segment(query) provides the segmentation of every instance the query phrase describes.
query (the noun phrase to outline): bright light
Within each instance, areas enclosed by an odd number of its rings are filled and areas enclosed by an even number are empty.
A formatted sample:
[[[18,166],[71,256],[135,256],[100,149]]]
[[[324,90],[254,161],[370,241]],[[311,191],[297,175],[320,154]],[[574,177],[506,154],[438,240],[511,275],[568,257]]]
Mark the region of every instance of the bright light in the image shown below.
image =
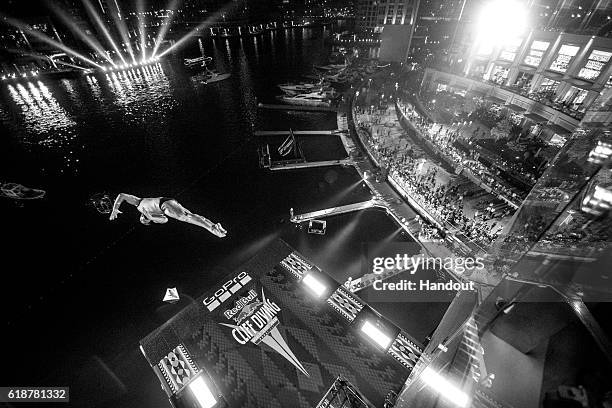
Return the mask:
[[[304,277],[302,281],[317,297],[321,297],[325,292],[327,288],[325,285],[315,278],[312,274],[309,274]]]
[[[469,400],[468,395],[441,375],[429,367],[427,367],[422,371],[421,377],[425,384],[426,384],[432,388],[437,392],[445,399],[460,407],[467,407]]]
[[[99,68],[100,65],[63,44],[49,37],[45,34],[32,28],[32,27],[12,18],[6,17],[4,15],[3,21],[20,30],[27,33],[48,44],[89,64],[95,66]]]
[[[117,46],[109,32],[104,23],[100,17],[97,13],[96,10],[89,0],[82,0],[82,1],[86,8],[89,14],[94,20],[103,33],[107,40],[115,51],[124,64],[125,60],[121,52]]]
[[[103,71],[107,72],[105,71],[107,71],[107,67],[102,66],[104,67],[102,67]]]
[[[194,397],[198,403],[200,408],[212,408],[217,404],[217,400],[201,376],[193,380],[188,386]]]
[[[176,13],[176,10],[179,5],[179,0],[171,0],[167,7],[168,11],[167,15],[165,19],[161,24],[161,26],[154,41],[154,46],[151,55],[155,56],[169,29]]]
[[[607,160],[609,160],[612,156],[612,145],[598,140],[597,146],[589,153],[588,161],[592,163],[600,164]]]
[[[527,26],[528,15],[524,4],[517,0],[491,0],[482,10],[478,22],[477,41],[480,45],[480,49],[491,49],[495,46],[502,46],[514,40],[522,34],[523,34]]]
[[[111,59],[107,55],[102,46],[96,39],[82,31],[72,20],[71,17],[59,8],[49,3],[50,7],[55,13],[71,31],[75,34],[83,41],[87,44],[98,54],[105,58],[108,62],[112,63]]]
[[[386,335],[379,329],[373,324],[369,321],[367,321],[361,326],[361,331],[363,332],[383,348],[386,349],[391,343],[392,339]]]
[[[608,190],[607,189],[600,186],[596,186],[595,188],[595,192],[593,194],[593,198],[597,200],[598,201],[602,202],[602,205],[608,209],[609,209],[612,204],[612,191]]]

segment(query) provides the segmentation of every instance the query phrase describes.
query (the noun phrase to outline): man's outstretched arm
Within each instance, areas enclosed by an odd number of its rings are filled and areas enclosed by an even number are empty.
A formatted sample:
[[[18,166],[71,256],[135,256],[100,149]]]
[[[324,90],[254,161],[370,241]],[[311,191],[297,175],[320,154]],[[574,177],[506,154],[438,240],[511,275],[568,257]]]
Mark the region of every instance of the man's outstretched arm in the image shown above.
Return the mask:
[[[120,212],[119,209],[121,205],[124,201],[136,207],[140,204],[141,198],[129,194],[119,193],[114,202],[112,211],[110,216],[110,220],[115,220]]]

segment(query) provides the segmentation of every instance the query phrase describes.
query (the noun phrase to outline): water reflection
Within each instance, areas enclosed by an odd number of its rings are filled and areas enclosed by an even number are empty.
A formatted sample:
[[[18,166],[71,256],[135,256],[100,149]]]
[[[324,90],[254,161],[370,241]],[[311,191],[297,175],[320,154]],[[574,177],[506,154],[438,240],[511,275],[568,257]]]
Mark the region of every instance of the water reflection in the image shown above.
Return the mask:
[[[39,134],[43,134],[71,127],[75,123],[64,109],[60,106],[47,87],[40,80],[35,84],[29,81],[25,86],[21,83],[13,84],[8,84],[8,90],[15,105],[19,107],[21,111],[25,126],[27,129]]]
[[[167,76],[166,76],[160,63],[157,64],[106,74],[105,77],[109,87],[115,97],[113,103],[122,108],[125,114],[132,117],[136,117],[140,121],[145,121],[149,115],[156,111],[159,115],[165,113],[168,109],[176,104],[171,95],[170,86]]]
[[[65,163],[78,154],[89,163],[97,159],[96,155],[103,155],[98,143],[111,143],[117,149],[131,149],[131,145],[123,146],[118,135],[150,135],[152,131],[159,137],[163,130],[171,126],[170,136],[181,129],[188,132],[200,119],[191,117],[184,123],[176,119],[186,117],[183,113],[199,105],[190,103],[197,97],[204,115],[216,108],[230,124],[237,127],[231,134],[238,135],[248,123],[256,120],[256,94],[263,101],[272,99],[277,91],[274,84],[281,78],[295,78],[300,73],[308,71],[312,63],[325,63],[327,49],[316,30],[296,28],[266,32],[263,36],[245,37],[242,41],[221,39],[209,40],[197,39],[187,46],[184,52],[190,56],[206,54],[212,56],[217,69],[222,72],[232,72],[233,78],[208,87],[193,86],[193,73],[186,71],[183,66],[169,61],[126,70],[92,74],[75,79],[10,82],[3,84],[2,91],[5,97],[0,100],[0,120],[19,137],[23,144],[42,146],[36,154],[47,161],[44,166],[50,171],[66,168]],[[180,110],[175,108],[186,100],[188,104]],[[67,159],[61,163],[52,163],[60,157]]]

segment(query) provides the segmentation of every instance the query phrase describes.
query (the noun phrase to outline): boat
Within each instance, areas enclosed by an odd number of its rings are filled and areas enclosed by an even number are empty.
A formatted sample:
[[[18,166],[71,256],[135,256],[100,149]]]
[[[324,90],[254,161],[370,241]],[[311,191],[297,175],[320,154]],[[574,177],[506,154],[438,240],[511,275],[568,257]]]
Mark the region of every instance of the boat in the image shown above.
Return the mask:
[[[303,77],[304,78],[306,79],[320,81],[325,80],[324,76],[322,74],[316,73],[312,73],[314,74],[304,74]]]
[[[16,200],[32,200],[44,198],[46,191],[39,189],[30,188],[16,183],[0,183],[0,196]]]
[[[184,65],[188,67],[200,67],[205,66],[206,62],[212,61],[212,57],[204,56],[200,56],[202,57],[192,58],[188,58],[184,59]]]
[[[215,70],[207,70],[206,75],[206,77],[204,81],[206,84],[214,83],[228,78],[232,75],[229,73],[220,73]]]
[[[312,93],[300,94],[293,96],[288,96],[284,95],[280,96],[277,96],[277,99],[283,102],[293,105],[299,105],[319,107],[331,107],[331,102],[329,98],[324,94],[317,92],[310,92]]]
[[[341,71],[347,68],[348,65],[346,63],[344,64],[333,64],[322,66],[318,65],[314,65],[314,68],[323,71],[327,72],[334,71]]]
[[[279,88],[285,93],[289,95],[294,95],[312,92],[317,90],[326,91],[330,90],[329,84],[322,81],[318,83],[305,82],[295,83],[287,83],[278,85]]]

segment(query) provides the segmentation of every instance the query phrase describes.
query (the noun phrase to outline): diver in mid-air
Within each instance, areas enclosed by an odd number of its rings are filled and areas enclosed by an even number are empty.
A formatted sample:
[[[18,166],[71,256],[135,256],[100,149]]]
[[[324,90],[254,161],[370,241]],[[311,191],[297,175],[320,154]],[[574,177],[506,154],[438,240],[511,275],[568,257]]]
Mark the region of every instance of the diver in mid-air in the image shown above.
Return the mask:
[[[121,212],[119,208],[124,201],[136,207],[141,214],[140,221],[143,225],[148,225],[152,222],[158,224],[162,224],[168,222],[168,218],[172,218],[184,222],[203,227],[213,234],[219,237],[226,237],[227,231],[218,223],[214,224],[213,222],[202,216],[193,213],[185,208],[174,199],[165,197],[149,198],[141,198],[128,194],[120,193],[115,200],[113,206],[109,219],[114,221]]]

